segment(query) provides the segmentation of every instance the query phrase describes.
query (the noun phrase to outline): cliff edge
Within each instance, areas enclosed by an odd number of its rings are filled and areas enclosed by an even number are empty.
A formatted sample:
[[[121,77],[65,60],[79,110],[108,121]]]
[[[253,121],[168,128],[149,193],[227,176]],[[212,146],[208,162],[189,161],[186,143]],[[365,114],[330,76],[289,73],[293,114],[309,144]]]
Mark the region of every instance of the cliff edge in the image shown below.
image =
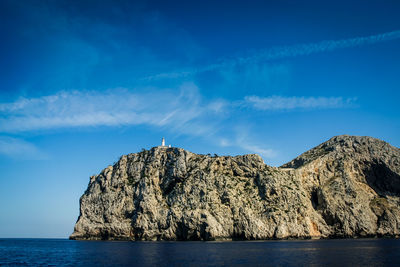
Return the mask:
[[[229,156],[198,155],[179,148],[157,147],[137,153],[122,156],[117,163],[104,169],[99,175],[92,176],[87,189],[80,200],[80,214],[70,239],[111,240],[205,240],[313,238],[399,236],[400,230],[400,150],[380,140],[369,137],[347,136],[337,136],[304,153],[290,162],[278,168],[266,165],[259,155]]]

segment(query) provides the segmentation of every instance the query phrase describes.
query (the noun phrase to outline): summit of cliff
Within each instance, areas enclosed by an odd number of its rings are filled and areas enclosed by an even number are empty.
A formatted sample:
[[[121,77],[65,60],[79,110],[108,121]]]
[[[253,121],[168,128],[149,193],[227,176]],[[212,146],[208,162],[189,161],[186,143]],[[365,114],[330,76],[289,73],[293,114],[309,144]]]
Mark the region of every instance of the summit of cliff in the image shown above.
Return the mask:
[[[377,159],[384,159],[388,161],[399,159],[400,150],[381,140],[371,137],[363,136],[338,135],[302,154],[291,161],[281,166],[285,168],[299,168],[315,160],[328,155],[334,155],[337,157],[353,155],[357,154],[365,157],[369,157]]]

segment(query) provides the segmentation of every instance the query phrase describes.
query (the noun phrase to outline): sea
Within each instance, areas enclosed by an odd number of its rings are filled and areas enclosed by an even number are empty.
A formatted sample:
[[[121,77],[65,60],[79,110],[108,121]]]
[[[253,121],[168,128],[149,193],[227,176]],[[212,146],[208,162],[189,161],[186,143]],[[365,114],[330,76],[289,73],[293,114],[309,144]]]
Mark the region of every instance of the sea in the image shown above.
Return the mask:
[[[198,241],[192,242],[140,242],[118,241],[76,241],[64,239],[0,239],[0,266],[7,266],[341,266],[400,266],[400,239],[341,239],[319,240],[257,241],[205,242]]]

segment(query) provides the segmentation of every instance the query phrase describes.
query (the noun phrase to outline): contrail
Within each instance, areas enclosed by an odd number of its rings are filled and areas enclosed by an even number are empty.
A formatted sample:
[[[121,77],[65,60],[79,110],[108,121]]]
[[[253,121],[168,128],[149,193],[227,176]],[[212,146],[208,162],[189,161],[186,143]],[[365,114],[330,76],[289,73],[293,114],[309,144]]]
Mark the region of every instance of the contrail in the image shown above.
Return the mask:
[[[163,78],[176,78],[189,76],[208,71],[245,64],[254,63],[262,61],[266,61],[289,58],[300,56],[304,56],[317,53],[326,52],[342,49],[384,42],[400,39],[400,30],[398,30],[379,34],[355,38],[336,40],[325,40],[320,42],[304,44],[300,44],[291,46],[283,46],[262,50],[249,57],[242,57],[231,59],[223,59],[216,63],[197,68],[179,71],[162,73],[155,75],[146,77],[145,80],[151,80]]]

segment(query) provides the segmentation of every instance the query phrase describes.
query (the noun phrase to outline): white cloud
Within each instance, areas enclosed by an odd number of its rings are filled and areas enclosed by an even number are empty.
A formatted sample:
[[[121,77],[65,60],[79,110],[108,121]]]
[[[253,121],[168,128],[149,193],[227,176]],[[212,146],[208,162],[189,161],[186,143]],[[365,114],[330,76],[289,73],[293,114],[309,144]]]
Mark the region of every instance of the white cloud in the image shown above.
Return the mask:
[[[325,40],[320,42],[276,47],[259,51],[248,57],[241,57],[230,59],[222,59],[215,63],[194,69],[190,69],[163,73],[144,78],[150,80],[164,78],[174,78],[185,77],[208,71],[233,67],[239,65],[247,64],[280,59],[291,58],[299,56],[304,56],[312,54],[332,51],[342,49],[390,41],[400,39],[400,30],[368,36],[337,40]]]
[[[258,110],[280,110],[303,109],[322,109],[343,108],[350,107],[354,105],[355,99],[351,98],[344,99],[343,97],[288,97],[274,96],[266,97],[250,96],[246,96],[244,102],[242,103],[244,106],[251,107]]]
[[[232,144],[228,139],[224,138],[220,138],[219,141],[219,146],[224,147],[232,146]]]
[[[142,124],[168,128],[183,133],[202,134],[212,130],[213,123],[203,121],[205,115],[220,113],[224,107],[222,103],[216,102],[209,104],[203,104],[197,88],[194,84],[188,83],[181,86],[178,95],[172,91],[157,91],[153,90],[143,93],[135,93],[126,89],[117,89],[104,92],[60,92],[53,95],[36,98],[23,98],[11,103],[0,103],[0,132],[9,133],[72,127],[109,126],[137,125]]]
[[[248,107],[263,111],[272,110],[283,110],[329,108],[344,108],[352,104],[353,100],[339,97],[285,97],[275,96],[269,97],[247,96],[243,101],[232,102],[222,99],[204,101],[194,83],[185,83],[176,91],[150,89],[146,91],[139,92],[121,88],[102,92],[89,91],[85,92],[60,92],[53,95],[34,98],[22,98],[10,103],[0,103],[0,132],[7,135],[23,132],[30,132],[57,129],[84,127],[119,127],[137,125],[148,125],[172,132],[177,135],[181,134],[200,137],[214,142],[223,147],[236,147],[246,152],[259,154],[265,158],[275,158],[278,152],[251,137],[247,132],[250,127],[245,121],[240,120],[241,107]],[[39,151],[34,145],[21,140],[9,137],[1,137],[0,142],[0,153],[11,156],[27,155],[32,158],[41,156]],[[234,123],[230,122],[224,123],[224,119],[234,119]],[[235,118],[229,117],[234,114]]]
[[[252,144],[249,144],[244,143],[240,144],[240,147],[245,150],[258,154],[263,157],[266,158],[272,158],[276,157],[277,153],[275,150],[267,148],[263,148],[263,147]]]
[[[264,145],[257,144],[254,140],[250,141],[250,139],[252,139],[249,135],[244,129],[240,129],[236,134],[236,136],[235,145],[243,149],[244,150],[249,152],[258,154],[264,158],[273,158],[277,156],[278,152],[273,149],[269,148]]]
[[[0,154],[2,154],[11,157],[21,159],[38,159],[38,160],[47,158],[47,156],[42,152],[34,145],[30,143],[23,140],[9,137],[5,136],[0,136]]]
[[[258,142],[255,139],[249,132],[250,126],[241,124],[242,125],[237,125],[231,130],[233,134],[230,138],[224,137],[218,138],[218,145],[222,147],[235,147],[239,148],[247,153],[253,153],[258,154],[264,158],[267,159],[275,158],[278,154],[276,150],[269,148],[267,144],[262,145]]]

